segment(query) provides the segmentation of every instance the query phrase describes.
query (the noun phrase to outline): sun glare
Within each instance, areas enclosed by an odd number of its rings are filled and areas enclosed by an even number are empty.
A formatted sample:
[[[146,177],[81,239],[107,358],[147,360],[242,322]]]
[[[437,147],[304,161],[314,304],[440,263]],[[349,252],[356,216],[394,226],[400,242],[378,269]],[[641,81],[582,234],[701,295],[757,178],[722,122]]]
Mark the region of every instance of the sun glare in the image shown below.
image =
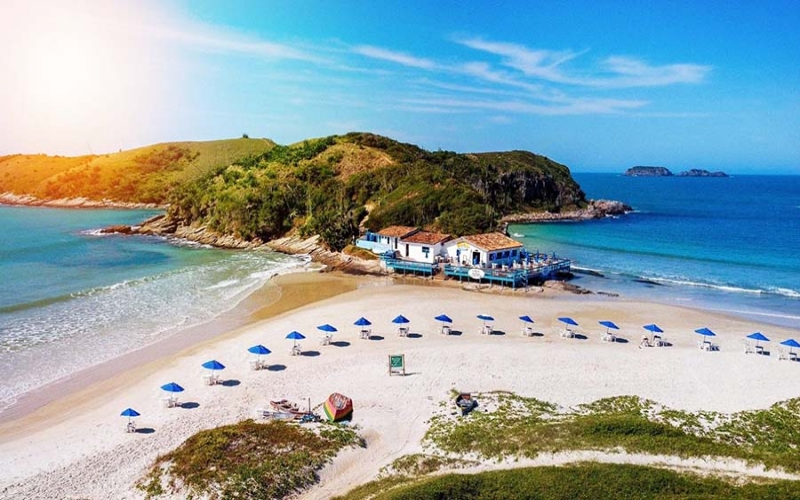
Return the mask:
[[[0,120],[4,128],[10,126],[14,131],[35,130],[40,134],[35,141],[38,147],[67,154],[82,154],[112,149],[122,142],[140,134],[144,119],[158,107],[162,99],[162,84],[169,78],[159,67],[157,56],[164,55],[155,42],[143,34],[141,28],[147,25],[149,13],[144,3],[128,3],[78,1],[71,3],[13,3],[15,23],[0,20],[0,40],[12,44],[0,61],[12,77],[0,83],[0,91],[14,96],[7,124]]]

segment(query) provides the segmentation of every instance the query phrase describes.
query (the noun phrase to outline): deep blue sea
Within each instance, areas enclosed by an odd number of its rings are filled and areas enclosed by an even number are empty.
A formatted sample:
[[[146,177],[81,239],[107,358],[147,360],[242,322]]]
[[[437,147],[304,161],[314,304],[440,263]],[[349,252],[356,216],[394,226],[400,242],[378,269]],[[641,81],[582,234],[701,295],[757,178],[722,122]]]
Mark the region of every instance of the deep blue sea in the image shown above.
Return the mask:
[[[510,226],[509,232],[519,236],[529,249],[556,254],[571,259],[575,267],[599,271],[603,277],[578,273],[575,283],[596,291],[607,291],[630,297],[730,312],[767,322],[800,328],[800,176],[735,176],[730,178],[630,177],[614,174],[575,173],[574,177],[590,198],[620,200],[632,206],[635,210],[628,215],[595,221]]]
[[[156,341],[182,329],[205,322],[232,308],[279,271],[303,263],[300,259],[272,252],[225,251],[186,243],[179,244],[159,237],[99,235],[96,230],[114,224],[135,224],[157,213],[152,211],[76,210],[0,206],[0,364],[3,368],[3,382],[0,386],[0,410],[13,401],[16,395],[78,370]]]

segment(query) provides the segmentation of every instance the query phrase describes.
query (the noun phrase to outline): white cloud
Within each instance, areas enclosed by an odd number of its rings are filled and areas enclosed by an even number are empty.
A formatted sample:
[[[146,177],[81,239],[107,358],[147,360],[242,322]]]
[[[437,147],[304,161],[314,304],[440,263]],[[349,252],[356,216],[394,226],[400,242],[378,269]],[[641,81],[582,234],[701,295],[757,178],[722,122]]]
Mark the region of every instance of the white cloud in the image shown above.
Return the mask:
[[[629,109],[637,109],[648,104],[647,101],[608,99],[577,99],[561,104],[543,104],[520,100],[488,100],[449,98],[414,98],[403,100],[405,104],[421,107],[430,107],[434,109],[441,109],[450,108],[456,110],[487,110],[521,114],[552,115],[607,114],[619,113]]]
[[[353,47],[353,52],[366,57],[393,62],[408,67],[423,69],[432,69],[436,68],[436,63],[429,59],[416,57],[405,53],[367,45]]]
[[[701,83],[711,70],[711,66],[684,63],[661,65],[651,65],[634,57],[612,56],[602,61],[599,66],[570,71],[564,64],[578,58],[588,52],[556,51],[541,49],[533,49],[517,44],[487,41],[475,38],[455,40],[462,45],[502,57],[502,65],[520,71],[523,75],[555,83],[583,86],[613,88],[662,86],[685,83]]]

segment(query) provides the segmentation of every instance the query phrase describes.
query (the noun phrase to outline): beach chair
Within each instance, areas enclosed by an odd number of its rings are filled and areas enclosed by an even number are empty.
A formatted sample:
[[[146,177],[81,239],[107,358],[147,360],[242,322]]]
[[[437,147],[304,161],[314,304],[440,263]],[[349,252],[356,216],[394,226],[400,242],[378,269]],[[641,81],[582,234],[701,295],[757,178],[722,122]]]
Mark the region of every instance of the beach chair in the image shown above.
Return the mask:
[[[450,327],[447,325],[442,325],[440,328],[440,333],[446,335],[450,335],[451,331]]]
[[[249,363],[250,368],[253,372],[254,371],[261,369],[260,362],[257,360],[250,360]]]
[[[652,345],[656,347],[664,347],[666,344],[666,340],[661,336],[654,334],[653,336]]]
[[[360,330],[360,338],[363,339],[370,339],[371,333],[371,329],[367,328],[364,328]]]
[[[522,335],[530,337],[533,336],[533,328],[529,326],[527,326],[522,329]]]
[[[753,345],[748,341],[744,341],[744,353],[746,354],[755,353],[755,350]]]
[[[137,431],[136,427],[135,422],[131,421],[129,421],[126,426],[126,432],[131,433],[136,433]]]
[[[210,374],[204,374],[203,377],[204,385],[211,386],[209,385],[214,385],[214,376]]]
[[[401,326],[399,327],[398,328],[398,335],[402,337],[404,337],[408,335],[409,331],[408,327],[405,327]]]
[[[493,325],[489,324],[483,325],[481,333],[484,334],[490,335],[494,333]]]
[[[302,350],[300,346],[301,345],[295,345],[291,348],[291,352],[290,352],[292,356],[297,356],[302,355]]]
[[[563,328],[560,330],[560,334],[561,338],[572,338],[574,337],[574,333],[571,329],[567,328]]]
[[[332,339],[332,335],[329,333],[327,334],[325,334],[320,340],[320,344],[323,345],[330,345]]]

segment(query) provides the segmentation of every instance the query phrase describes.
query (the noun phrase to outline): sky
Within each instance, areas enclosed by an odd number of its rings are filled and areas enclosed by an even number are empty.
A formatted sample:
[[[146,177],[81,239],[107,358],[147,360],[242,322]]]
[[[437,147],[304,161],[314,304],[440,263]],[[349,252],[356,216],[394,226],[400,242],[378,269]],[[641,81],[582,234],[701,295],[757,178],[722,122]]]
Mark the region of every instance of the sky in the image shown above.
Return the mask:
[[[796,1],[730,2],[714,1],[428,1],[242,1],[0,0],[0,154],[40,153],[64,155],[101,154],[165,141],[221,139],[249,135],[288,144],[309,138],[358,131],[374,132],[427,148],[469,152],[521,149],[545,155],[579,172],[620,172],[633,165],[661,165],[677,171],[696,167],[742,174],[800,174],[800,9]]]

